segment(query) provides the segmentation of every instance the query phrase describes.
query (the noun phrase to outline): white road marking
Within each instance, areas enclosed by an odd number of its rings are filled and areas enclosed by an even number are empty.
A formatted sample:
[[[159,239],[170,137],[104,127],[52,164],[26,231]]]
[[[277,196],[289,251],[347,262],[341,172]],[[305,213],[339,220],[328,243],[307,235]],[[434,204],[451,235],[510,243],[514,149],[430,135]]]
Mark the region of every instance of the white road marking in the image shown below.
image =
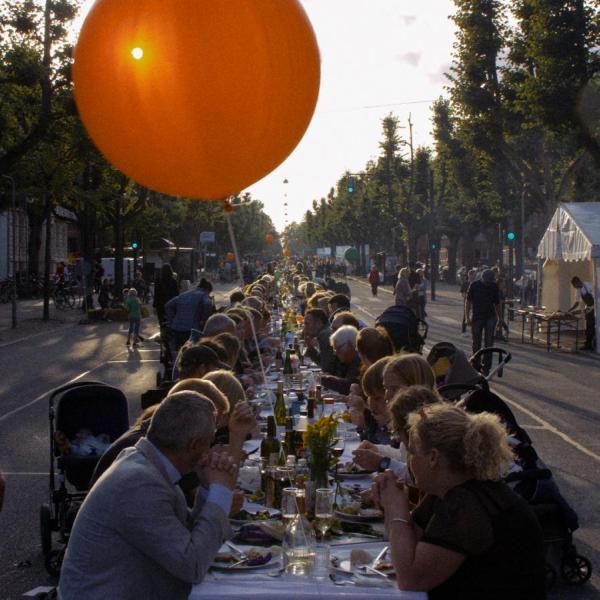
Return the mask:
[[[539,428],[547,430],[555,435],[587,456],[599,462],[600,462],[600,456],[574,440],[547,421],[538,416],[533,412],[520,404],[520,403],[510,400],[501,394],[496,390],[493,392],[500,397],[503,401],[524,413],[539,423]]]
[[[600,463],[600,456],[573,439],[553,425],[519,403],[509,399],[494,390],[497,395],[508,404],[516,408],[533,419],[539,425],[530,425],[526,427],[528,429],[545,430],[557,436],[570,445],[582,453]],[[459,321],[451,318],[450,317],[433,317],[433,319],[453,325],[460,325]],[[363,308],[359,304],[353,303],[357,308],[375,320],[376,316]],[[429,348],[426,346],[423,351],[427,355]]]
[[[104,361],[93,368],[84,372],[70,380],[43,393],[31,401],[8,412],[1,416],[0,417],[0,423],[12,416],[21,412],[27,408],[37,403],[48,396],[53,390],[75,382],[104,366],[111,361]],[[127,352],[125,351],[121,351],[115,354],[115,358]]]
[[[130,363],[135,364],[160,362],[160,359],[142,359],[140,360],[113,360],[107,361],[107,364],[125,364]]]
[[[362,311],[363,312],[368,316],[373,319],[377,319],[377,316],[372,313],[364,308],[360,305],[356,303],[353,303],[355,307]]]

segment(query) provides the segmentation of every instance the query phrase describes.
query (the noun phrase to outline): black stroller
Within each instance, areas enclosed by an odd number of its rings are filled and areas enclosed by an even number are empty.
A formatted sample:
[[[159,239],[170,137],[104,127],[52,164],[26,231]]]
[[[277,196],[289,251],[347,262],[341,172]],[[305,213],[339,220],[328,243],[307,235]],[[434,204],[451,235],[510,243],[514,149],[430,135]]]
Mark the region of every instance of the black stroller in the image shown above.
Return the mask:
[[[395,305],[387,308],[375,321],[375,325],[383,327],[387,332],[393,343],[396,351],[405,351],[421,353],[428,331],[428,326],[426,322],[417,318],[414,312],[409,307],[400,305]]]
[[[156,384],[158,389],[165,383],[171,386],[172,382],[172,375],[174,364],[174,360],[170,335],[170,331],[166,324],[161,323],[160,328],[160,332],[150,337],[148,341],[159,343],[160,351],[159,360],[162,366],[162,372],[157,370],[156,379]]]
[[[487,352],[499,354],[499,362],[486,378],[479,375],[481,379],[465,383],[449,383],[438,387],[439,393],[448,400],[454,401],[471,413],[490,412],[499,416],[511,437],[517,469],[510,473],[504,480],[531,505],[541,525],[546,549],[547,585],[550,589],[557,580],[557,565],[563,579],[569,584],[584,584],[592,575],[592,565],[587,558],[578,554],[573,542],[573,532],[579,527],[577,515],[562,495],[552,474],[535,450],[528,434],[518,423],[510,407],[489,388],[489,379],[496,374],[500,375],[512,356],[502,348],[481,349],[471,360],[477,364],[483,353]],[[433,347],[427,359],[435,370],[435,365],[450,349],[451,344],[443,343]],[[464,367],[464,361],[454,355],[452,365]],[[454,347],[455,353],[465,354]],[[472,373],[478,375],[474,368]]]
[[[65,549],[76,514],[89,489],[90,480],[101,454],[79,456],[69,452],[69,447],[80,431],[87,430],[94,436],[105,435],[111,443],[123,434],[129,427],[127,399],[119,389],[97,382],[77,382],[55,389],[49,396],[50,460],[49,483],[49,501],[40,506],[40,521],[41,543],[47,571],[54,576],[59,576]],[[53,549],[53,532],[59,532],[60,549]]]

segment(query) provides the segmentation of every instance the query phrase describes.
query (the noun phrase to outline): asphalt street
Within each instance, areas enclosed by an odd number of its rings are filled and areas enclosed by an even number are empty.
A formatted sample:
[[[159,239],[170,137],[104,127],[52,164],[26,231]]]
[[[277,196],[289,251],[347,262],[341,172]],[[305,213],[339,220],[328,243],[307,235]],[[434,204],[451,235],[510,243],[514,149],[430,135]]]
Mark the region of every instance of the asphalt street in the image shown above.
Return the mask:
[[[547,352],[545,346],[522,344],[517,324],[512,322],[513,330],[507,344],[497,343],[510,351],[513,358],[505,370],[502,378],[493,380],[492,389],[508,402],[518,421],[528,432],[538,453],[550,468],[557,480],[562,493],[579,515],[580,528],[573,534],[578,553],[591,560],[595,571],[590,582],[581,587],[557,585],[549,597],[553,599],[600,599],[600,528],[600,403],[600,359],[585,353]],[[436,342],[449,341],[471,355],[471,337],[461,335],[462,301],[456,287],[442,285],[434,302],[429,302],[427,307],[429,330],[424,353]],[[377,297],[371,295],[370,286],[363,282],[351,281],[353,309],[359,317],[370,323],[388,306],[393,303],[391,292],[381,288]]]
[[[48,421],[48,391],[76,379],[97,380],[119,387],[127,396],[131,421],[139,414],[140,394],[153,386],[158,368],[158,346],[146,342],[136,351],[125,348],[125,323],[78,325],[75,317],[63,323],[49,327],[34,322],[23,328],[24,335],[0,335],[0,467],[7,475],[7,494],[4,511],[0,515],[0,600],[20,598],[23,593],[39,585],[51,585],[55,582],[45,573],[40,547],[38,516],[41,503],[47,501],[49,456]],[[514,357],[503,378],[494,382],[494,389],[509,401],[519,421],[529,432],[539,453],[553,471],[564,494],[579,514],[581,526],[574,536],[578,551],[590,559],[596,569],[600,567],[600,505],[600,440],[598,434],[600,389],[599,360],[588,356],[545,351],[543,347],[523,345],[516,338],[507,345]],[[440,340],[451,341],[466,351],[470,351],[470,339],[460,334],[461,302],[454,288],[445,288],[428,307],[429,332],[427,347]],[[354,308],[360,318],[370,323],[391,303],[391,294],[382,290],[377,298],[372,297],[368,286],[361,282],[351,282]],[[591,581],[583,587],[557,586],[550,596],[554,600],[600,598],[600,578],[594,574]],[[146,336],[156,330],[155,319],[143,320],[143,332]]]

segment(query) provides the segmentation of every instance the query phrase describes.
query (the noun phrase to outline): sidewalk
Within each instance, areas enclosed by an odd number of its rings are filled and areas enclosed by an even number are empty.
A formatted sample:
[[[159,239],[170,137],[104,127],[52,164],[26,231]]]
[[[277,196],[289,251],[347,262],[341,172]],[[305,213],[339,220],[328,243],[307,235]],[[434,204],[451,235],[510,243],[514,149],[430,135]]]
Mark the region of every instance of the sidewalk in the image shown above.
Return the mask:
[[[43,320],[43,299],[19,300],[17,304],[17,327],[12,329],[12,303],[0,304],[0,347],[9,345],[28,338],[45,334],[62,327],[75,325],[84,317],[83,312],[77,308],[70,310],[60,311],[55,308],[54,303],[50,301],[50,318],[47,322]]]

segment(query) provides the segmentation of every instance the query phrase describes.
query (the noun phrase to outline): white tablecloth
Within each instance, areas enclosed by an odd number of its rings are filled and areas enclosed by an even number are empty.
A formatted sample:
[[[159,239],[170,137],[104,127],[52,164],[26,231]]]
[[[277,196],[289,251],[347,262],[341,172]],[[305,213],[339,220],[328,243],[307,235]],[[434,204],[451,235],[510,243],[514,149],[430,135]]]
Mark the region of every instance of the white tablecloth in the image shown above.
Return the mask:
[[[265,571],[257,570],[252,572],[225,573],[221,572],[209,573],[202,584],[195,585],[188,600],[243,600],[247,598],[255,598],[295,600],[337,600],[345,598],[386,598],[396,600],[427,600],[427,594],[419,592],[400,592],[387,580],[381,584],[378,577],[361,578],[365,585],[335,585],[330,579],[316,580],[312,578],[287,576],[271,577]],[[383,548],[386,542],[367,542],[369,543],[331,546],[331,553],[341,559],[347,558],[351,549],[359,547],[366,550],[374,556]]]

